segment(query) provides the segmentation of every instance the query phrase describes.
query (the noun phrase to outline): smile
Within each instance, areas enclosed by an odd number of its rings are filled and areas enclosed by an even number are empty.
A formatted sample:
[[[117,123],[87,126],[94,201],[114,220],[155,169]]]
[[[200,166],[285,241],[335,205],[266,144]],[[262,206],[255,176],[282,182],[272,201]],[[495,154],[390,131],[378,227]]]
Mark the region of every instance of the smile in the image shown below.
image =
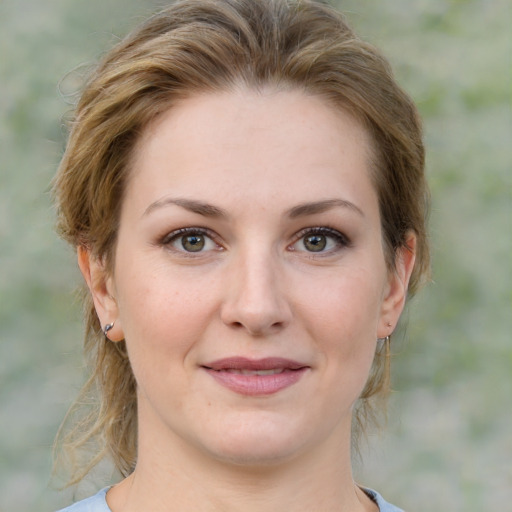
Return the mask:
[[[258,376],[274,375],[279,374],[285,371],[284,367],[279,369],[259,370],[229,369],[225,370],[223,370],[228,372],[228,373],[244,375],[260,375]]]
[[[202,367],[215,381],[224,387],[238,394],[249,396],[261,396],[274,394],[291,386],[299,381],[310,367],[298,362],[281,358],[268,358],[256,360],[236,357],[215,361]]]

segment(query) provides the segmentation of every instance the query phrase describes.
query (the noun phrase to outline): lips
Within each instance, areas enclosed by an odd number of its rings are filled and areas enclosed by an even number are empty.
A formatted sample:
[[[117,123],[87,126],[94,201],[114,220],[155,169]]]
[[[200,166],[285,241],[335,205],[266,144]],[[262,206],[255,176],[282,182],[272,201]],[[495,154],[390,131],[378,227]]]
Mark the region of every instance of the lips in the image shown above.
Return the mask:
[[[270,395],[286,389],[300,380],[309,367],[299,362],[283,358],[266,358],[257,360],[240,357],[232,357],[211,362],[201,367],[220,384],[236,393],[244,395],[255,396]]]

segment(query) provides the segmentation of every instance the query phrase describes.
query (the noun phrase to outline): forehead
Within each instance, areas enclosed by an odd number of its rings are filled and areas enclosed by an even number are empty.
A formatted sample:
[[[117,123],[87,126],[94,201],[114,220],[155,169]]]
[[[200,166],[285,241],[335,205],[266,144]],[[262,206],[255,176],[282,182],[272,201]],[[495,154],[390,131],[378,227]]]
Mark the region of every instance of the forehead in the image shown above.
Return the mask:
[[[180,132],[188,132],[185,138],[190,139],[190,135],[194,133],[205,142],[209,141],[224,144],[234,144],[242,138],[249,142],[246,138],[247,134],[260,135],[266,131],[270,138],[277,141],[276,135],[305,135],[308,130],[311,137],[320,132],[322,137],[328,135],[333,143],[341,134],[346,141],[350,133],[350,141],[370,148],[369,134],[360,122],[346,110],[323,97],[298,90],[279,90],[269,87],[259,90],[241,87],[231,91],[198,93],[175,101],[170,108],[162,113],[146,127],[139,139],[136,150],[138,157],[153,146],[152,141],[177,127]]]
[[[225,199],[236,191],[239,198],[248,201],[268,199],[279,196],[282,200],[290,193],[299,191],[305,200],[316,200],[321,196],[331,196],[337,192],[352,195],[362,191],[367,193],[374,191],[369,179],[370,151],[371,146],[368,133],[359,122],[346,112],[329,104],[325,99],[298,91],[252,90],[239,90],[232,92],[200,94],[179,101],[146,128],[136,146],[127,193],[137,191],[137,196],[153,196],[168,193],[189,195],[190,189],[197,195],[215,194]]]

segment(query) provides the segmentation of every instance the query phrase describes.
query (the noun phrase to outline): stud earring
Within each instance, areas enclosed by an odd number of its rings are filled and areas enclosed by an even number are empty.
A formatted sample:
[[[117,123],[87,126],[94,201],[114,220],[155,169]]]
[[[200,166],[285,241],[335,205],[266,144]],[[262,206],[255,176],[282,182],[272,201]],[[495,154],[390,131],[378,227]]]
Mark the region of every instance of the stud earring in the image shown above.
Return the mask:
[[[385,342],[388,343],[390,342],[391,338],[391,332],[390,334],[386,336],[381,338],[377,338],[377,341],[381,343]],[[386,322],[387,327],[392,327],[392,323],[388,321],[387,324]]]
[[[108,339],[108,332],[114,327],[115,321],[111,323],[105,325],[103,329],[104,336]]]

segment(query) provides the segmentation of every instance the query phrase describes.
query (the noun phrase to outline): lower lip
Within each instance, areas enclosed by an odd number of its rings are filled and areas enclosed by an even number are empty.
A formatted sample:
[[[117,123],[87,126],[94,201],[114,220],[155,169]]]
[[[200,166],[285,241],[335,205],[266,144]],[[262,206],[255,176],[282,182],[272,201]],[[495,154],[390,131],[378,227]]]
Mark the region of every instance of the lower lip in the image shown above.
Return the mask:
[[[204,368],[218,383],[236,393],[249,396],[259,396],[272,395],[289,387],[298,382],[309,368],[305,367],[297,370],[286,370],[281,373],[269,375],[246,375],[219,370],[220,371]]]

